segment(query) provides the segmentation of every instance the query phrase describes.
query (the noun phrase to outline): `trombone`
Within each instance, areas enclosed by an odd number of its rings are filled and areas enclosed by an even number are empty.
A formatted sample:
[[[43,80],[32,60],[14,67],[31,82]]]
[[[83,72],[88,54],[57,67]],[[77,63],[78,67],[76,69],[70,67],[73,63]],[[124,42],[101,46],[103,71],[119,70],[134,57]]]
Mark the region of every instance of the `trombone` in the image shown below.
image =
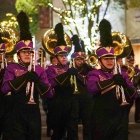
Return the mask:
[[[118,86],[117,84],[116,89],[116,95],[117,99],[119,99],[121,95],[122,101],[121,102],[121,106],[128,105],[129,104],[126,99],[124,91],[124,88],[122,86]],[[121,69],[120,64],[117,64],[116,60],[116,56],[115,59],[115,63],[114,74],[119,74],[117,73],[121,74]],[[121,94],[120,96],[120,92],[121,90]]]
[[[30,97],[28,103],[29,104],[36,104],[34,100],[34,94],[33,96],[34,92],[34,82],[28,82],[27,85],[26,90],[26,94],[27,96],[30,92]],[[35,55],[35,51],[32,53],[31,54],[30,65],[28,67],[28,71],[31,72],[32,70],[35,71],[35,60],[36,56]]]

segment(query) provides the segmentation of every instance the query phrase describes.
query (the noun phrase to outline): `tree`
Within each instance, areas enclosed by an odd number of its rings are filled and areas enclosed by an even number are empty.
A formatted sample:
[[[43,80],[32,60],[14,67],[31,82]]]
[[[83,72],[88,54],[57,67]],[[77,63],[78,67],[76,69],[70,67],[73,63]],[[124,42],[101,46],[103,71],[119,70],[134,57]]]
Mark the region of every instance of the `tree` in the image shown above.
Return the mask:
[[[64,6],[64,9],[61,9],[54,6],[52,2],[48,3],[49,6],[59,15],[61,20],[63,24],[67,26],[67,29],[69,29],[71,35],[76,34],[80,36],[85,43],[85,48],[87,52],[92,52],[94,49],[94,47],[98,40],[98,26],[100,19],[104,18],[105,17],[109,7],[111,0],[61,0]],[[120,5],[120,6],[124,4],[124,1],[122,0],[112,0],[116,5]]]
[[[32,25],[32,30],[35,32],[38,27],[38,10],[39,6],[43,6],[46,7],[48,6],[52,8],[54,12],[56,12],[59,16],[61,20],[61,21],[65,26],[70,35],[76,34],[79,35],[84,42],[86,47],[85,48],[87,52],[90,51],[90,52],[93,51],[94,47],[97,42],[98,38],[98,26],[100,19],[104,18],[106,15],[111,2],[112,1],[117,5],[121,5],[120,6],[124,4],[124,0],[65,0],[61,0],[64,6],[64,9],[62,9],[58,8],[53,5],[53,0],[17,0],[16,3],[16,7],[17,11],[23,10],[30,16],[31,16],[33,21],[31,27]]]
[[[39,7],[44,6],[42,7],[47,7],[47,4],[51,1],[47,0],[21,0],[23,1],[19,0],[16,0],[15,6],[17,11],[19,12],[22,11],[26,12],[29,17],[30,17],[31,21],[31,25],[30,28],[31,26],[31,31],[33,34],[36,33],[39,28],[39,21],[38,23],[39,19],[39,14],[38,16],[39,11]]]

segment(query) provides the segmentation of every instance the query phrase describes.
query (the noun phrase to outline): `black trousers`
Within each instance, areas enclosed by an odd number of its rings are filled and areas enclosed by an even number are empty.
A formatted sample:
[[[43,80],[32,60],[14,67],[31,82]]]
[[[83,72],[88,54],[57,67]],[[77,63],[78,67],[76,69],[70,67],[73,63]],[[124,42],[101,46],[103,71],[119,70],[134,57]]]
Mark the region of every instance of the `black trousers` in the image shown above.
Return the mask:
[[[55,97],[52,102],[51,109],[51,117],[53,121],[52,124],[53,130],[53,134],[51,138],[51,140],[61,140],[65,134],[66,132],[67,136],[67,140],[78,140],[78,136],[77,132],[78,126],[78,102],[76,97],[74,96],[76,95],[62,95]]]
[[[5,127],[3,136],[3,140],[41,140],[41,120],[40,111],[38,105],[30,105],[26,104],[24,105],[13,103],[13,106],[11,111],[7,112],[7,115],[5,121]]]
[[[140,97],[139,97],[135,99],[135,122],[138,122],[138,120],[140,124]]]
[[[86,93],[82,93],[84,94],[78,94],[77,97],[78,95],[79,109],[79,119],[82,123],[83,127],[83,140],[91,140],[91,126],[90,122],[91,118],[91,114],[93,105],[92,99],[90,95]]]
[[[112,110],[98,110],[94,111],[94,112],[91,124],[92,126],[92,140],[128,140],[128,109],[123,109],[121,110],[116,111]]]
[[[5,108],[4,103],[4,96],[2,95],[0,95],[0,138],[3,132],[4,124],[4,112]],[[1,93],[0,92],[0,94],[1,94]]]
[[[51,114],[51,104],[53,99],[51,98],[46,98],[42,100],[43,109],[45,112],[46,116],[46,120],[47,130],[50,131],[52,130],[52,124],[51,124],[53,121],[50,114]]]

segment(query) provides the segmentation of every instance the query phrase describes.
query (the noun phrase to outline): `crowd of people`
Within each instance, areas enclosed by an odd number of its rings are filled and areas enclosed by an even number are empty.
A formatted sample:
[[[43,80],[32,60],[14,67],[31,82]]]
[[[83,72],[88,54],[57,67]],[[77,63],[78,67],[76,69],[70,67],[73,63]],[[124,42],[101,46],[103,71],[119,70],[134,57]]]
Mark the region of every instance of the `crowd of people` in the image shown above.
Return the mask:
[[[4,57],[5,55],[5,42],[0,38],[0,58],[1,62],[0,81],[0,134],[2,140],[41,140],[41,117],[39,105],[39,98],[41,98],[43,103],[43,107],[46,113],[47,135],[52,140],[78,140],[78,123],[82,124],[83,128],[82,137],[83,135],[83,140],[128,140],[128,132],[129,112],[134,101],[136,110],[135,115],[135,122],[140,123],[140,110],[139,106],[140,102],[139,90],[140,76],[140,70],[134,66],[134,54],[130,54],[126,56],[127,66],[121,65],[120,60],[123,58],[116,57],[111,32],[111,23],[105,19],[102,20],[99,25],[100,37],[100,46],[96,51],[96,55],[100,68],[96,68],[89,65],[86,60],[86,55],[80,44],[79,37],[75,34],[71,39],[71,40],[75,49],[69,62],[67,57],[69,53],[69,48],[68,48],[64,38],[64,32],[62,24],[60,23],[56,25],[54,30],[57,36],[57,42],[54,49],[54,54],[50,57],[51,65],[43,69],[40,65],[36,65],[34,60],[35,56],[32,39],[32,36],[29,30],[29,23],[27,15],[23,12],[20,12],[17,17],[20,29],[20,40],[16,43],[15,48],[17,54],[18,62],[16,63],[13,62],[6,65]],[[130,70],[128,64],[134,70],[134,74],[130,76]]]

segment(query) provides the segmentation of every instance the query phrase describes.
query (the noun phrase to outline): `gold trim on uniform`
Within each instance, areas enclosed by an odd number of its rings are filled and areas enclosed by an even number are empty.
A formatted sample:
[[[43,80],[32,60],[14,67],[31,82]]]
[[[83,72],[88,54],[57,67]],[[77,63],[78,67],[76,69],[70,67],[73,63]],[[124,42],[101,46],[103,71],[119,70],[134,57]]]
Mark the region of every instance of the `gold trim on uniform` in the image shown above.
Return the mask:
[[[109,91],[115,87],[117,86],[115,85],[112,86],[102,91],[101,90],[101,94],[103,94]]]

